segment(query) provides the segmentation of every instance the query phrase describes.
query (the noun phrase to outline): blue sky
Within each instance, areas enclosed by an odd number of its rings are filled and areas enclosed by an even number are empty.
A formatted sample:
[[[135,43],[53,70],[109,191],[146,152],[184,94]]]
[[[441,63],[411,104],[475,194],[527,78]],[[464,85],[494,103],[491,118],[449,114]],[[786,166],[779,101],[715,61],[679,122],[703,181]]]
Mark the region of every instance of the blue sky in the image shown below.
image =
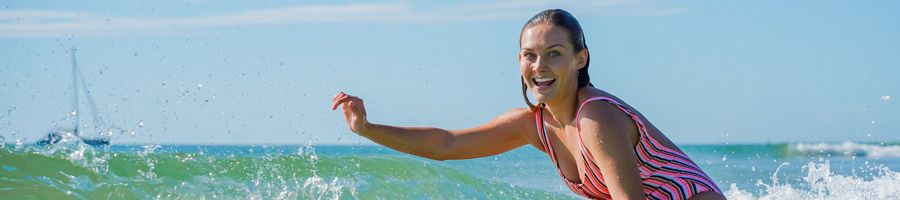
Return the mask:
[[[331,97],[340,90],[366,98],[370,121],[394,125],[462,128],[481,124],[512,108],[525,106],[519,92],[517,55],[519,30],[526,20],[544,8],[566,8],[581,21],[592,56],[591,71],[594,85],[615,94],[637,108],[676,143],[733,143],[851,141],[900,141],[900,48],[900,4],[895,1],[844,2],[840,1],[793,2],[775,1],[736,2],[615,0],[559,3],[506,1],[461,1],[450,3],[329,1],[293,3],[280,2],[202,1],[138,2],[98,1],[75,4],[65,1],[0,3],[0,112],[0,133],[8,143],[16,139],[32,142],[49,131],[72,125],[70,47],[78,48],[78,62],[104,120],[126,131],[112,135],[116,143],[246,144],[372,144],[347,130],[340,113],[328,110]],[[98,123],[86,118],[95,114],[82,111],[83,126],[92,127]]]

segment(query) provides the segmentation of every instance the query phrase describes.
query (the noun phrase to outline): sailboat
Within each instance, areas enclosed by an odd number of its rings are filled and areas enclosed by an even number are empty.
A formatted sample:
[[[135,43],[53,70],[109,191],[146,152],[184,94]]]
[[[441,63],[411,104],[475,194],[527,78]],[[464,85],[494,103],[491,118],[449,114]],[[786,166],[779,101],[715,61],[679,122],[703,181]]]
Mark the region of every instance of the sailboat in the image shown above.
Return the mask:
[[[103,122],[98,113],[96,106],[89,90],[83,76],[77,66],[76,55],[76,49],[72,48],[70,52],[72,60],[72,86],[74,99],[73,104],[74,110],[73,114],[75,118],[74,123],[74,128],[71,130],[58,130],[52,131],[43,139],[35,143],[37,145],[49,145],[67,141],[72,139],[81,141],[86,144],[93,146],[104,146],[110,144],[110,140],[108,137],[96,138],[87,138],[82,135],[80,120],[79,103],[79,82],[83,87],[89,103],[91,107],[91,111],[94,117],[94,122],[99,124]],[[80,83],[78,77],[82,77]]]

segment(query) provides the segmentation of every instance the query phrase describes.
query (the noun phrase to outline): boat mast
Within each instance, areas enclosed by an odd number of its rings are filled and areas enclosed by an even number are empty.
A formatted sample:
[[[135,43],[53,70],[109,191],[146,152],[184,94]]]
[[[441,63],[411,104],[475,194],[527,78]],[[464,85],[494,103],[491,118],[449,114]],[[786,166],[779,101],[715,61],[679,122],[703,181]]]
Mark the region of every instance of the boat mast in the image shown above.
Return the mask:
[[[79,111],[79,100],[78,95],[77,74],[77,67],[75,51],[78,49],[72,48],[70,52],[71,52],[72,62],[72,76],[73,78],[72,87],[74,99],[73,105],[74,109],[75,121],[75,127],[73,131],[76,136],[80,136],[79,125],[80,127],[79,115],[81,114]]]

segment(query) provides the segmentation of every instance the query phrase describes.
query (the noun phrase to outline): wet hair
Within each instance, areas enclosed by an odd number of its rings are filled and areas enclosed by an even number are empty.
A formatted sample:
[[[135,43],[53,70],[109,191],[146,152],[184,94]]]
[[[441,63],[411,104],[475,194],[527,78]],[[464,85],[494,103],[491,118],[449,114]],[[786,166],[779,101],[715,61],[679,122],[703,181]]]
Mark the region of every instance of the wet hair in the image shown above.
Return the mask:
[[[568,31],[570,40],[573,45],[574,51],[577,53],[587,49],[583,30],[575,17],[570,13],[561,9],[547,9],[537,14],[527,21],[527,23],[523,26],[522,31],[523,33],[529,27],[540,24],[547,24],[564,28]],[[588,69],[590,62],[590,55],[588,55],[587,60],[583,68],[578,70],[577,87],[580,88],[587,86],[594,87],[590,82],[590,78],[588,73]],[[530,101],[527,96],[527,87],[524,81],[524,77],[521,77],[522,81],[522,88],[523,96],[526,102],[532,110],[537,109]],[[521,45],[521,34],[520,36],[520,47]]]

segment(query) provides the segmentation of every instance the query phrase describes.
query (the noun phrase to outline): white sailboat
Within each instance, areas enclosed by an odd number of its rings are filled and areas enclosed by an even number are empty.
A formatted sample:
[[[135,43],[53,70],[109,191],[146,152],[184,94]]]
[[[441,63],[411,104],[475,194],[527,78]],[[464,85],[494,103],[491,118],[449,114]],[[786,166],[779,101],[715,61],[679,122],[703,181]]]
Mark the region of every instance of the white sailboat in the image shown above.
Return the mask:
[[[96,105],[88,88],[85,80],[77,66],[76,55],[75,56],[76,49],[72,48],[70,52],[72,59],[72,83],[74,102],[73,100],[74,113],[74,128],[70,130],[58,130],[52,131],[43,139],[35,143],[38,145],[49,145],[67,141],[72,139],[81,141],[86,144],[94,146],[102,146],[110,144],[110,140],[108,137],[94,138],[87,138],[82,135],[81,125],[79,116],[82,114],[79,109],[79,83],[83,87],[89,103],[91,107],[91,112],[93,115],[95,123],[102,123],[102,120],[97,112]],[[81,77],[80,82],[78,77]]]

